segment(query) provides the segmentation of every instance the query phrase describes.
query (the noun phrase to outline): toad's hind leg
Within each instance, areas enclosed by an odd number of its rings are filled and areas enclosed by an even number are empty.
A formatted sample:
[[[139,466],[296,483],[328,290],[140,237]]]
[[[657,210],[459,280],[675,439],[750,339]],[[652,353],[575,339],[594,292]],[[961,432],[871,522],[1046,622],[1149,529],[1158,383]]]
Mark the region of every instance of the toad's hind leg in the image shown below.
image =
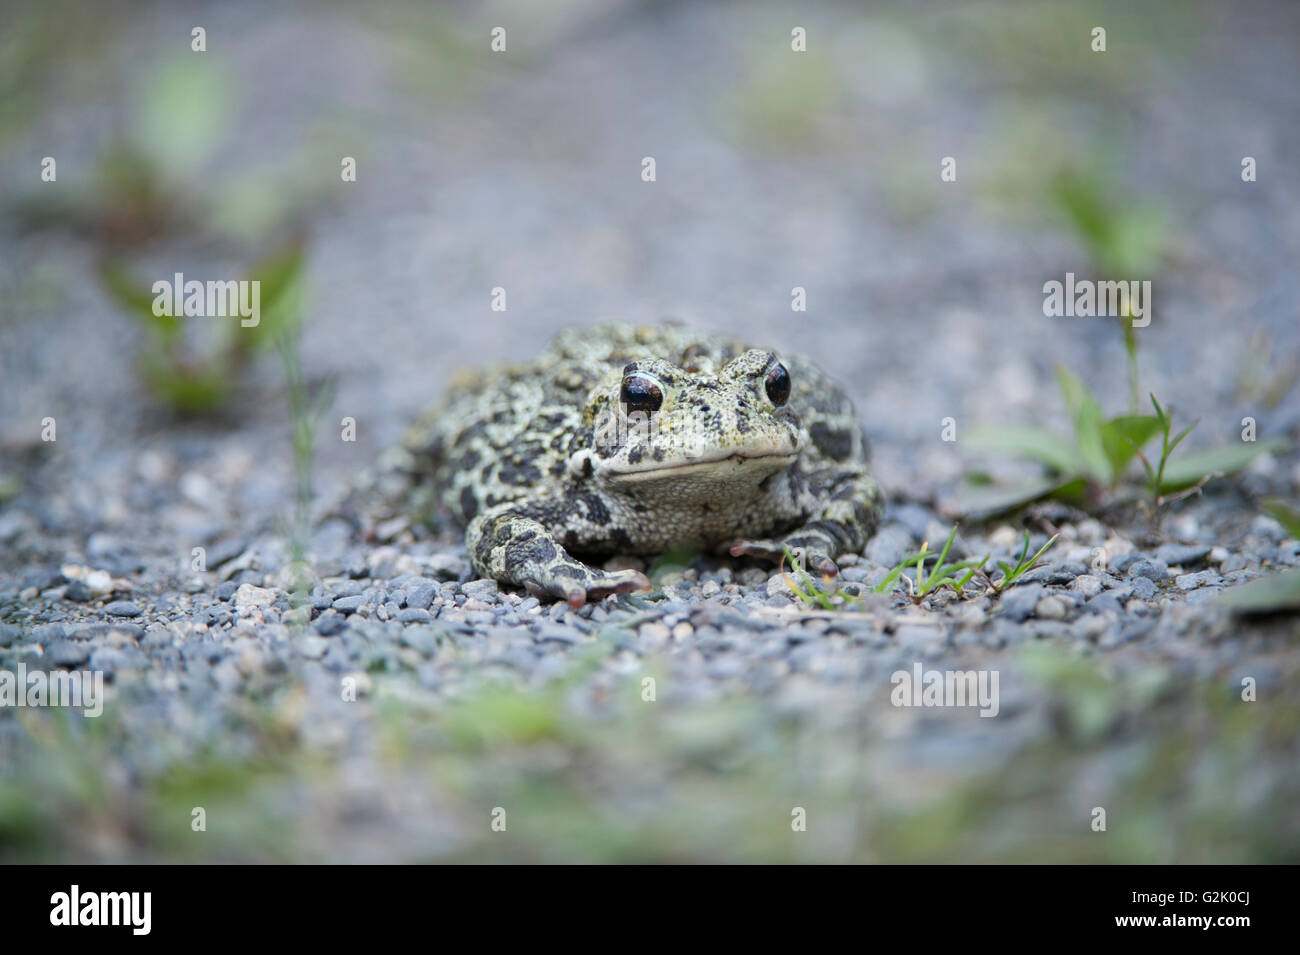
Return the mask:
[[[787,547],[803,567],[822,574],[835,575],[839,571],[833,557],[848,552],[859,553],[878,528],[883,508],[882,495],[874,479],[863,468],[842,466],[830,469],[815,476],[825,490],[826,503],[803,525],[783,536],[771,539],[737,541],[730,546],[732,556],[752,555],[780,562]]]
[[[478,573],[504,583],[523,587],[531,594],[565,600],[575,608],[589,600],[598,600],[609,594],[650,589],[650,583],[643,573],[632,570],[605,572],[574,559],[543,524],[530,515],[528,505],[515,502],[500,505],[476,517],[468,526],[466,540],[471,562]]]

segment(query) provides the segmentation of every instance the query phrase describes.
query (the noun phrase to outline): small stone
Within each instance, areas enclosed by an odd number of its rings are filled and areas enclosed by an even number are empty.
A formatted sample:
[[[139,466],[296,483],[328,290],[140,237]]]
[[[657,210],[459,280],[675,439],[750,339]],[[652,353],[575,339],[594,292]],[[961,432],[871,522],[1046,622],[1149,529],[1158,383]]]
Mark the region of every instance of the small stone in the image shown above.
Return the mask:
[[[1079,617],[1072,627],[1072,631],[1075,637],[1091,642],[1096,642],[1109,628],[1111,624],[1104,615],[1094,614]]]
[[[353,597],[358,596],[364,593],[367,588],[361,582],[354,580],[344,580],[335,585],[330,588],[335,597]]]
[[[85,663],[90,658],[90,645],[83,643],[65,640],[53,644],[46,649],[45,656],[54,665],[62,667],[76,667]]]
[[[315,628],[320,635],[329,636],[336,634],[345,627],[346,623],[344,616],[332,609],[326,611],[319,616],[314,623]]]
[[[405,601],[408,608],[427,610],[439,592],[436,583],[425,581],[407,586],[405,593]]]
[[[108,604],[104,607],[104,612],[112,616],[123,617],[135,617],[141,615],[142,611],[138,605],[129,601],[115,601]]]
[[[645,648],[651,651],[660,649],[667,643],[671,635],[669,628],[661,622],[652,621],[641,625],[638,629],[638,635],[645,644]]]
[[[66,587],[64,593],[64,598],[69,601],[82,603],[90,601],[94,597],[94,593],[86,583],[80,580],[73,580]]]
[[[1036,605],[1035,614],[1038,618],[1048,620],[1064,620],[1067,614],[1067,608],[1065,602],[1059,597],[1052,594],[1041,599]]]
[[[1087,574],[1076,577],[1071,583],[1071,587],[1086,598],[1090,598],[1095,596],[1101,592],[1102,588],[1102,584],[1098,577]]]
[[[239,585],[233,581],[225,581],[214,590],[214,595],[217,600],[224,601],[229,601],[238,589]]]
[[[1126,569],[1128,578],[1145,577],[1154,581],[1162,581],[1168,577],[1168,568],[1163,560],[1140,559],[1129,564]]]
[[[602,566],[603,570],[610,573],[626,570],[646,571],[646,564],[642,559],[628,555],[619,555],[606,560]]]
[[[888,524],[875,535],[868,545],[865,556],[875,563],[891,568],[895,566],[912,551],[912,536],[902,526],[895,524]]]
[[[427,609],[419,608],[408,608],[398,612],[397,616],[397,620],[402,623],[427,623],[432,620],[432,616]]]
[[[1133,579],[1131,587],[1132,596],[1144,601],[1148,601],[1154,598],[1158,592],[1158,588],[1154,581],[1146,577],[1138,577]]]
[[[1091,613],[1104,613],[1109,612],[1118,615],[1123,613],[1123,601],[1127,599],[1132,591],[1128,589],[1116,589],[1105,591],[1088,600],[1085,605],[1085,610]]]
[[[275,601],[275,594],[270,590],[245,583],[238,586],[232,601],[237,609],[248,610],[270,606]]]
[[[334,609],[344,614],[351,614],[357,612],[363,605],[366,599],[362,593],[336,599],[332,605]]]
[[[494,597],[499,593],[499,588],[496,580],[485,578],[466,582],[461,587],[461,591],[468,596],[477,597],[481,599]]]
[[[319,636],[307,634],[297,639],[296,646],[299,653],[307,659],[321,659],[329,647],[329,641]]]
[[[1208,545],[1194,545],[1166,544],[1159,547],[1156,552],[1156,558],[1168,565],[1187,565],[1194,564],[1203,560],[1211,553],[1212,548]]]
[[[1181,575],[1176,578],[1175,584],[1180,591],[1191,591],[1206,585],[1219,584],[1220,578],[1215,571],[1206,570],[1198,573]]]
[[[1014,587],[1004,594],[1001,601],[1001,605],[1006,616],[1013,621],[1021,621],[1026,619],[1034,613],[1038,603],[1045,596],[1045,588],[1039,584],[1029,584]]]
[[[1066,562],[1039,569],[1043,572],[1041,577],[1035,579],[1044,583],[1060,585],[1069,583],[1079,576],[1086,574],[1087,569],[1083,564],[1076,562]]]
[[[766,594],[769,598],[778,597],[794,597],[794,592],[790,587],[784,575],[778,573],[769,578],[766,585]]]
[[[1220,571],[1225,574],[1243,570],[1247,567],[1248,563],[1245,557],[1240,554],[1230,554],[1220,563]]]

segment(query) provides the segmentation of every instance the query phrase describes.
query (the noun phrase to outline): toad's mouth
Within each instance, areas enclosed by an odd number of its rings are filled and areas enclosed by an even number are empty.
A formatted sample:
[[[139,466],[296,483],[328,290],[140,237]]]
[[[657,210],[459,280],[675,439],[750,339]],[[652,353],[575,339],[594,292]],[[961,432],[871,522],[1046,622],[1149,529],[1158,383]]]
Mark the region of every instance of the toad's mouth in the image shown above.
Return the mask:
[[[678,478],[702,474],[720,478],[747,473],[769,473],[783,469],[794,463],[798,456],[798,451],[771,450],[767,451],[740,451],[683,461],[621,469],[606,469],[602,476],[610,480],[624,483]]]

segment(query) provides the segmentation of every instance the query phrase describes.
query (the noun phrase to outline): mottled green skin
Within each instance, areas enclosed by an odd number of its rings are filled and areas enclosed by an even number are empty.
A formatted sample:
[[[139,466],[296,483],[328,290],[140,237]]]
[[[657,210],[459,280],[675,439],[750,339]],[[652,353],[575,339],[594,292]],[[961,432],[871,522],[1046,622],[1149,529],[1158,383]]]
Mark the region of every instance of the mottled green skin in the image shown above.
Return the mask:
[[[577,604],[606,594],[648,587],[639,571],[605,572],[581,562],[617,554],[652,554],[684,546],[780,559],[785,545],[809,567],[834,574],[834,556],[860,550],[879,524],[881,496],[868,471],[866,439],[845,394],[813,365],[794,356],[780,358],[791,377],[791,395],[783,408],[772,404],[763,382],[778,358],[774,353],[675,325],[656,327],[610,325],[566,330],[532,363],[507,368],[461,383],[413,432],[408,444],[436,490],[441,507],[466,529],[469,555],[478,574]],[[623,376],[633,370],[651,375],[662,384],[663,404],[648,420],[628,417],[619,397]]]

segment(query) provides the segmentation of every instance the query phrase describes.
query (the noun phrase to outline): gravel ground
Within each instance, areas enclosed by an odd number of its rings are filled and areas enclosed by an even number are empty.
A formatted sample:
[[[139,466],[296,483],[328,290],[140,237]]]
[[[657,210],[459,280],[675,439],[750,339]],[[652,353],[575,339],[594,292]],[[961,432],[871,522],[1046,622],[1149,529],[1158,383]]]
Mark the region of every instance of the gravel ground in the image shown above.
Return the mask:
[[[250,96],[217,164],[239,163],[249,144],[274,157],[321,129],[354,142],[363,170],[351,194],[322,205],[312,221],[302,362],[310,377],[339,387],[317,443],[308,601],[294,606],[288,528],[294,483],[287,398],[274,360],[255,364],[219,416],[195,422],[161,412],[132,372],[139,335],[95,280],[100,244],[86,236],[1,225],[3,477],[12,483],[0,500],[0,667],[99,669],[110,686],[104,726],[0,711],[0,859],[87,859],[1077,859],[1097,861],[1296,861],[1298,622],[1235,616],[1216,603],[1225,590],[1300,562],[1300,545],[1258,507],[1260,497],[1300,498],[1297,455],[1270,455],[1169,509],[1158,531],[1135,508],[1098,517],[1050,503],[1005,522],[963,523],[955,556],[1002,559],[1061,535],[1043,564],[1001,595],[870,593],[903,555],[947,537],[955,479],[983,461],[962,447],[961,430],[978,423],[1035,421],[1066,428],[1051,369],[1063,360],[1117,413],[1127,392],[1121,341],[1110,325],[1042,317],[1043,278],[1088,268],[1067,231],[1006,215],[987,167],[1016,164],[1003,129],[1015,102],[1091,135],[1122,107],[1137,130],[1126,188],[1169,209],[1172,247],[1158,282],[1157,318],[1141,337],[1142,384],[1199,426],[1189,446],[1226,444],[1252,414],[1263,437],[1300,438],[1300,399],[1291,386],[1269,403],[1242,383],[1296,365],[1300,186],[1275,172],[1297,153],[1296,10],[1249,3],[1228,29],[1201,10],[1181,45],[1127,66],[1130,86],[1025,90],[1026,78],[963,46],[961,22],[927,33],[900,9],[864,16],[830,3],[808,17],[832,91],[769,71],[764,35],[784,50],[789,27],[777,6],[626,4],[603,16],[577,4],[509,28],[519,58],[504,70],[475,48],[449,73],[426,55],[442,29],[476,38],[502,10],[428,22],[395,5],[363,25],[344,10],[254,15],[249,3],[202,9],[210,36],[253,34],[238,45],[213,44]],[[371,526],[348,492],[458,368],[530,356],[563,324],[668,315],[810,354],[851,386],[867,424],[890,510],[866,554],[843,560],[844,610],[809,607],[770,566],[712,558],[648,566],[656,591],[571,610],[473,579],[461,540],[398,521]],[[6,176],[52,152],[70,180],[88,171],[157,47],[196,16],[182,7],[107,38],[99,62],[114,82],[86,95],[75,73],[0,158]],[[915,665],[1002,673],[998,718],[890,706],[891,674]],[[139,249],[140,275],[220,268],[224,253],[182,234]],[[805,127],[770,87],[815,93],[823,118]],[[973,185],[937,194],[936,157],[953,152]],[[489,816],[498,805],[523,817],[509,843],[491,843]],[[790,808],[808,803],[817,821],[804,844],[788,844]],[[751,97],[768,104],[793,138],[769,143]],[[1258,684],[1260,716],[1229,715],[1245,677]],[[1112,840],[1089,842],[1089,811],[1113,806]],[[1102,6],[1137,36],[1114,41],[1155,44],[1160,31]],[[1267,173],[1244,195],[1237,162],[1249,150]],[[204,843],[188,826],[196,804],[213,820]],[[789,312],[791,286],[809,288],[809,312]],[[488,310],[490,288],[509,288],[509,312]],[[658,182],[639,182],[640,158],[658,157]],[[345,415],[359,422],[356,442],[333,440]],[[946,415],[960,422],[956,444],[937,439]],[[38,441],[43,417],[57,418],[57,442]],[[278,56],[309,41],[321,56]]]

